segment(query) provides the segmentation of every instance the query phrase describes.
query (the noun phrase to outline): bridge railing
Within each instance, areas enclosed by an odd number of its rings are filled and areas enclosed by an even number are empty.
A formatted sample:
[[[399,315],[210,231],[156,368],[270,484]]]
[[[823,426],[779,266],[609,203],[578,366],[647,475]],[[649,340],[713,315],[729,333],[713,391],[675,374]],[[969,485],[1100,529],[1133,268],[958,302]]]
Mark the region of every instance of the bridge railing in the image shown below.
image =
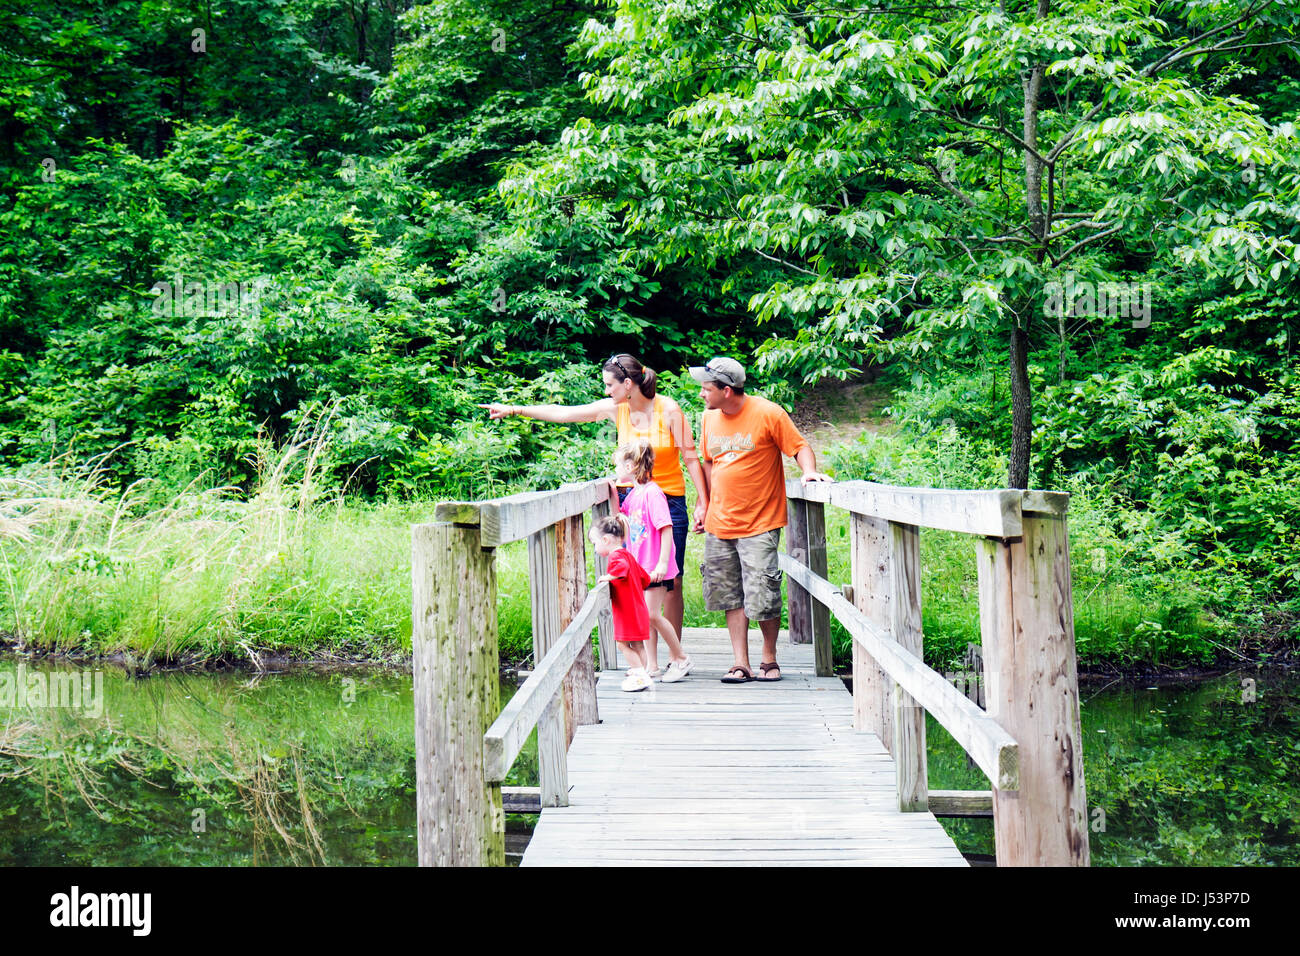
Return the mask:
[[[412,638],[417,769],[418,864],[423,865],[491,865],[504,863],[504,804],[501,784],[534,726],[538,729],[540,806],[568,805],[567,750],[577,726],[599,722],[590,634],[598,626],[603,666],[613,666],[612,622],[607,584],[588,591],[583,516],[589,509],[595,519],[609,513],[608,485],[599,480],[479,502],[453,502],[437,505],[434,522],[414,526],[412,540],[413,620]],[[503,711],[499,706],[495,549],[501,545],[527,538],[535,669]],[[596,557],[597,574],[604,572],[604,560]]]
[[[853,636],[854,716],[856,729],[874,731],[896,759],[899,809],[971,813],[992,808],[999,864],[1087,865],[1088,847],[1064,495],[1044,492],[932,490],[853,482],[787,485],[790,519],[782,567],[789,577],[790,640],[813,643],[818,674],[831,675],[830,612]],[[607,586],[588,591],[582,515],[607,515],[610,501],[604,480],[486,501],[441,503],[434,522],[413,527],[413,656],[417,766],[418,859],[421,865],[481,865],[504,862],[503,781],[533,726],[538,727],[540,788],[530,801],[545,807],[567,805],[567,748],[578,725],[599,722],[589,633],[599,627],[602,667],[615,666]],[[987,710],[969,701],[923,663],[919,546],[920,527],[960,531],[975,537]],[[499,545],[527,538],[535,669],[504,711],[499,708],[495,552]],[[927,710],[957,739],[990,780],[991,791],[937,792],[928,790],[924,715]],[[840,589],[828,583],[824,513],[827,502],[850,511],[852,583]]]
[[[1033,491],[958,491],[887,486],[869,482],[812,483],[788,482],[787,552],[779,558],[788,577],[790,640],[813,645],[818,675],[831,676],[830,612],[853,636],[854,727],[876,733],[896,761],[899,810],[966,814],[992,807],[998,865],[1088,865],[1089,857],[1066,518],[1068,494]],[[920,527],[961,532],[974,536],[982,649],[985,666],[985,710],[974,704],[923,662],[919,537]],[[951,733],[990,780],[991,791],[929,791],[925,733],[926,710]],[[824,506],[828,503],[850,511],[852,584],[838,589],[828,581]]]

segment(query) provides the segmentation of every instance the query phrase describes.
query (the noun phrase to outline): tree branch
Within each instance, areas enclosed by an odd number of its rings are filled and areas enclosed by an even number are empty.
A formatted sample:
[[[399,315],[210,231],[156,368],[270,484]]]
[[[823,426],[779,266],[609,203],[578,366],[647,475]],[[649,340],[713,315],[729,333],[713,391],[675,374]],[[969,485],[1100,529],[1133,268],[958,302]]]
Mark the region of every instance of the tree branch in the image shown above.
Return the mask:
[[[1122,223],[1116,225],[1111,228],[1095,234],[1077,242],[1059,257],[1053,257],[1053,266],[1058,265],[1066,259],[1085,246],[1115,233],[1119,231],[1122,227]]]
[[[1070,232],[1079,228],[1085,227],[1092,228],[1107,228],[1114,224],[1110,222],[1098,222],[1087,220],[1082,220],[1065,227],[1047,237],[1047,241],[1051,242],[1061,238]]]
[[[1189,48],[1202,43],[1212,37],[1229,30],[1253,18],[1273,1],[1263,0],[1257,7],[1249,7],[1243,15],[1235,20],[1195,37],[1151,64],[1141,72],[1141,76],[1152,76],[1158,71],[1190,54],[1185,53]]]
[[[918,164],[930,170],[937,182],[961,201],[968,208],[976,208],[977,204],[959,188],[944,176],[933,163],[924,159],[916,159]]]
[[[764,258],[787,267],[804,274],[815,277],[819,277],[819,274],[796,265],[788,261],[768,254],[758,249],[751,250]]]
[[[1150,78],[1161,70],[1187,55],[1186,51],[1210,38],[1233,28],[1254,17],[1273,0],[1263,0],[1259,5],[1248,9],[1243,15],[1235,20],[1195,37],[1151,64],[1138,73],[1139,77]],[[1052,164],[1066,148],[1074,142],[1076,135],[1104,109],[1106,104],[1104,99],[1092,108],[1056,145],[1047,155],[1047,164]],[[1247,34],[1244,33],[1222,42],[1244,39]]]
[[[920,112],[931,113],[952,120],[970,128],[996,133],[1005,137],[1019,147],[1035,157],[1041,162],[1050,165],[1050,161],[1041,155],[1037,150],[1004,126],[991,126],[972,122],[954,114],[946,111],[931,109],[925,109]]]

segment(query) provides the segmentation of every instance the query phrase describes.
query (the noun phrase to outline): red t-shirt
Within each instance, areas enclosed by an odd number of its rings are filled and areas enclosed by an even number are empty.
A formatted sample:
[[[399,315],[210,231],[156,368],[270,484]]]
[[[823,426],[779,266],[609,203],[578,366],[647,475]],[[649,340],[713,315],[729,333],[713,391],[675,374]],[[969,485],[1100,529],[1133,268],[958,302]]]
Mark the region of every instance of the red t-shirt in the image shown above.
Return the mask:
[[[649,576],[626,548],[619,548],[609,555],[607,572],[615,578],[610,584],[615,641],[643,641],[649,638],[649,615],[644,593],[645,589],[651,582]]]

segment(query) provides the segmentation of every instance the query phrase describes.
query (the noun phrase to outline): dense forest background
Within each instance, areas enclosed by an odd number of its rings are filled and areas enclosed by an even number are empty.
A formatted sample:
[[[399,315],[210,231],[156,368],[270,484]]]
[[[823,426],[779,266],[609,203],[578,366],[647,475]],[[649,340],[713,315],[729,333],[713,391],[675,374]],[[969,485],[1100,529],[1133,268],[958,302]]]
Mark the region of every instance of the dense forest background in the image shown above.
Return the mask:
[[[698,411],[685,366],[725,353],[745,361],[763,393],[789,406],[820,381],[870,374],[889,395],[890,435],[824,451],[837,476],[963,487],[1001,487],[1017,479],[1076,493],[1076,590],[1119,577],[1137,603],[1158,589],[1164,618],[1133,618],[1151,639],[1195,626],[1216,638],[1291,632],[1300,591],[1300,387],[1295,358],[1300,296],[1297,2],[1057,2],[868,7],[850,3],[477,0],[38,1],[0,11],[0,464],[11,481],[94,462],[116,489],[147,478],[154,506],[186,487],[255,486],[269,450],[310,433],[317,474],[371,502],[481,496],[603,472],[609,444],[594,425],[570,429],[486,420],[476,402],[586,402],[600,397],[598,363],[618,349],[662,371],[663,390]],[[102,575],[117,567],[107,545],[75,567]]]

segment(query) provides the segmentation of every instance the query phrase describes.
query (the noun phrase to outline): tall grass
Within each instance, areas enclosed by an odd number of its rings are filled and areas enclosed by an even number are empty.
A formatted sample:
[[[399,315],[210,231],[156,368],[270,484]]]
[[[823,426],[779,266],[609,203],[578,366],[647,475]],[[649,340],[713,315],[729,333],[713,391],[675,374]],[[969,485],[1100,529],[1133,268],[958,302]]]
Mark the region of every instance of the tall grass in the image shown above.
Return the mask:
[[[431,502],[369,503],[349,498],[327,479],[327,429],[319,418],[282,447],[263,442],[255,459],[257,481],[251,490],[187,488],[173,494],[146,480],[121,490],[109,484],[105,459],[81,466],[64,459],[0,479],[0,631],[29,648],[92,654],[124,653],[144,667],[157,662],[239,659],[260,663],[266,654],[387,661],[410,654],[410,525],[432,518]],[[1145,530],[1144,516],[1132,503],[1100,486],[1072,478],[1069,522],[1078,650],[1085,664],[1209,662],[1233,628],[1222,610],[1240,590],[1226,575],[1209,580]],[[1000,487],[1006,461],[947,428],[920,435],[902,432],[864,433],[858,441],[818,450],[839,479],[866,478],[897,484],[961,488]],[[968,536],[927,530],[922,536],[922,601],[927,657],[936,667],[952,664],[979,635],[974,550]],[[530,598],[525,549],[518,543],[497,549],[498,619],[502,662],[525,661],[531,654]],[[686,562],[686,625],[722,626],[722,615],[704,611],[699,576],[702,538],[691,534]],[[829,578],[836,583],[850,580],[847,514],[833,507],[827,511]],[[834,624],[838,657],[848,659],[849,635]]]
[[[409,649],[409,526],[420,505],[345,506],[343,495],[326,484],[321,468],[326,430],[318,427],[278,448],[263,442],[255,461],[257,482],[248,495],[231,488],[199,489],[193,485],[164,498],[155,482],[139,481],[122,490],[110,486],[103,458],[81,467],[65,458],[22,474],[0,478],[0,630],[9,631],[20,647],[104,654],[126,652],[144,665],[155,662],[230,657],[257,660],[267,652],[383,657]]]

